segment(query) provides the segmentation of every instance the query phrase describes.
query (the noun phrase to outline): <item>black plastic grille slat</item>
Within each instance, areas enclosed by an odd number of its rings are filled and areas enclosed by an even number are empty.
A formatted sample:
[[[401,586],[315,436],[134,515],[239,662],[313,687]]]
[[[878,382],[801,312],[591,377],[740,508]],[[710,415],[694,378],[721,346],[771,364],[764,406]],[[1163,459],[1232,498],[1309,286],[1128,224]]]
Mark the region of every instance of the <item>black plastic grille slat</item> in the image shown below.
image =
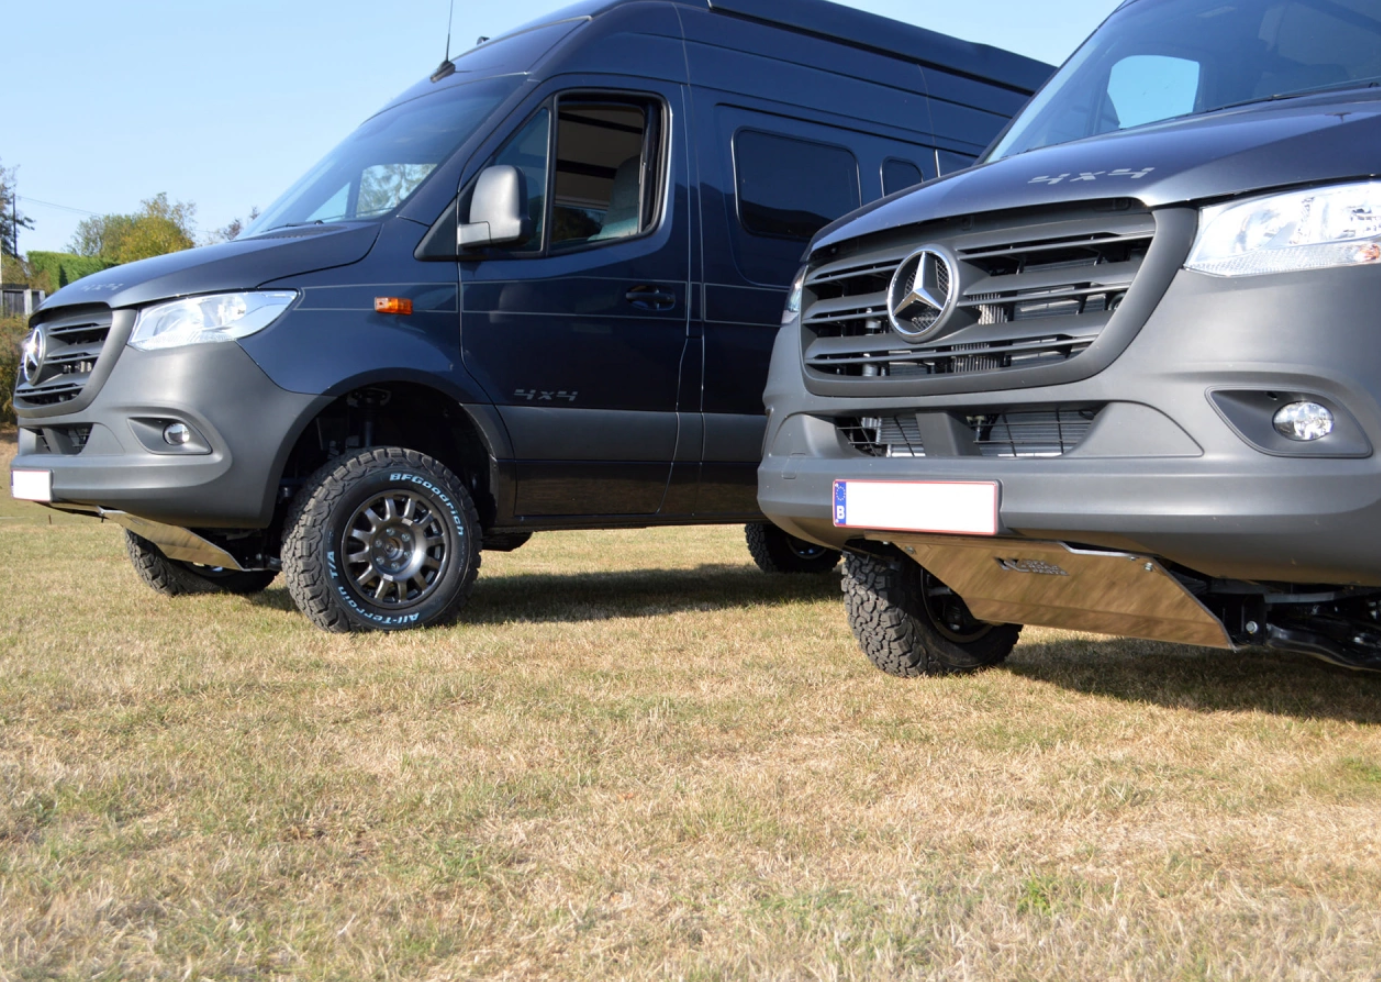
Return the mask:
[[[18,381],[14,395],[15,406],[19,408],[41,408],[72,401],[82,394],[101,356],[113,322],[113,315],[108,311],[94,317],[89,310],[66,319],[57,319],[44,322],[42,326],[46,339],[46,354],[38,377],[31,382]]]
[[[83,451],[88,443],[93,428],[91,424],[78,424],[74,425],[34,428],[24,428],[35,435],[37,453],[44,454],[77,455]]]
[[[1075,449],[1084,440],[1102,407],[1078,406],[1013,408],[991,413],[951,412],[970,435],[971,444],[981,456],[1011,458],[1040,458],[1059,457]],[[864,418],[852,417],[835,420],[836,427],[849,445],[859,452],[871,457],[910,458],[926,456],[916,412],[911,411]]]
[[[913,229],[902,243],[894,233],[889,244],[868,246],[808,272],[806,305],[802,315],[803,351],[808,371],[831,377],[916,377],[1000,372],[1075,359],[1097,339],[1136,280],[1155,231],[1154,216],[1125,202],[1061,213],[1047,212],[1004,226],[982,215],[963,222],[941,222]],[[926,244],[941,246],[957,259],[961,284],[957,308],[939,336],[910,344],[893,329],[887,308],[890,283],[904,260]],[[849,340],[846,351],[831,345]]]

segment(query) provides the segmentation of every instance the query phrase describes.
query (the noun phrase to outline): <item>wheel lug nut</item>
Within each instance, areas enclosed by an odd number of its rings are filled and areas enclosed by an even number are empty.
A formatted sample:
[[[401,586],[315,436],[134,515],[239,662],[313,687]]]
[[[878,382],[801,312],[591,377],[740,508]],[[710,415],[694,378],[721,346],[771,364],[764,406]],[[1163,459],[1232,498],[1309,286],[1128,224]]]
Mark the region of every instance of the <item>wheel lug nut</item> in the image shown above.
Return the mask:
[[[376,539],[374,543],[375,548],[383,548],[383,543],[381,539]]]

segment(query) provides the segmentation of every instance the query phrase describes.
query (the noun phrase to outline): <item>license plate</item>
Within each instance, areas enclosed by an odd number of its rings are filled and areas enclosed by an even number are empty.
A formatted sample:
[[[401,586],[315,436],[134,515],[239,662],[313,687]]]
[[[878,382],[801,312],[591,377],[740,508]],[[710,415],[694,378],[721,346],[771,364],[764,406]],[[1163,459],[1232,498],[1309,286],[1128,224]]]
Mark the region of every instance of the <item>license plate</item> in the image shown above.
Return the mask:
[[[834,485],[834,524],[839,527],[887,531],[905,531],[994,536],[998,530],[998,484],[993,482],[879,482],[838,480]]]
[[[11,470],[12,497],[16,499],[44,502],[52,502],[52,471]]]

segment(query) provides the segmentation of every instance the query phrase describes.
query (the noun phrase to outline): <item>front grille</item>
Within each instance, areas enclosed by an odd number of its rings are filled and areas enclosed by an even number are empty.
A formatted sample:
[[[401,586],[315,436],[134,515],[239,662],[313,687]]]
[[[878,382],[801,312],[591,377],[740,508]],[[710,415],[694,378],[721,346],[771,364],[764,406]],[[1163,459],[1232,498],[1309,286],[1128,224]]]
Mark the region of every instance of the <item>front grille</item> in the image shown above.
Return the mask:
[[[808,273],[802,322],[805,365],[816,377],[915,378],[1022,370],[1068,361],[1084,352],[1104,330],[1134,282],[1155,235],[1154,216],[1127,201],[1101,202],[1078,210],[1028,214],[1023,221],[982,217],[938,222],[848,247]],[[957,260],[958,285],[955,309],[935,336],[911,343],[893,329],[888,313],[889,287],[905,260],[926,244],[941,247]]]
[[[14,403],[18,409],[50,407],[75,400],[85,390],[103,350],[113,322],[112,312],[107,307],[60,316],[43,322],[42,326],[46,339],[46,353],[38,376],[27,383],[21,379],[15,390]]]
[[[953,411],[933,414],[937,418],[947,416],[958,422],[963,438],[958,449],[960,454],[1005,458],[1044,458],[1059,457],[1073,450],[1083,441],[1102,408],[1098,406],[1043,406],[1006,409],[992,412]],[[927,456],[921,430],[920,416],[914,411],[868,417],[848,417],[835,420],[836,426],[844,440],[857,451],[867,456],[893,458],[917,458]]]

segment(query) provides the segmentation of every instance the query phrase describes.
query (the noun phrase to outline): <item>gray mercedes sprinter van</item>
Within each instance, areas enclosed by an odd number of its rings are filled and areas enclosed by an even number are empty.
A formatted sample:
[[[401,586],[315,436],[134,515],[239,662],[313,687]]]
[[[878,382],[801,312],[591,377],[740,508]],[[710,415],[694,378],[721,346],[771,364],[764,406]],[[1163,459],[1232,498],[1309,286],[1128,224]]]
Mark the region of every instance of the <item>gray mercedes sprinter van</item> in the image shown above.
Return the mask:
[[[1005,659],[1025,623],[1228,648],[1259,644],[1307,652],[1350,667],[1381,668],[1381,351],[1375,335],[1381,298],[1381,5],[1373,0],[1128,0],[1073,56],[972,169],[864,210],[819,234],[775,351],[766,398],[770,422],[758,496],[765,513],[789,533],[847,553],[848,616],[865,651],[883,669],[903,676],[970,669]]]
[[[969,164],[1050,74],[1040,63],[818,0],[589,0],[538,23],[475,47],[390,103],[295,184],[237,241],[110,269],[58,291],[34,317],[14,402],[21,430],[11,478],[14,495],[122,523],[137,572],[158,591],[262,590],[281,568],[297,605],[326,629],[399,629],[444,621],[462,608],[485,550],[515,549],[537,530],[758,522],[756,475],[765,420],[760,398],[783,303],[810,235],[860,205]],[[749,537],[760,563],[772,569],[833,568],[838,555],[754,523]]]

